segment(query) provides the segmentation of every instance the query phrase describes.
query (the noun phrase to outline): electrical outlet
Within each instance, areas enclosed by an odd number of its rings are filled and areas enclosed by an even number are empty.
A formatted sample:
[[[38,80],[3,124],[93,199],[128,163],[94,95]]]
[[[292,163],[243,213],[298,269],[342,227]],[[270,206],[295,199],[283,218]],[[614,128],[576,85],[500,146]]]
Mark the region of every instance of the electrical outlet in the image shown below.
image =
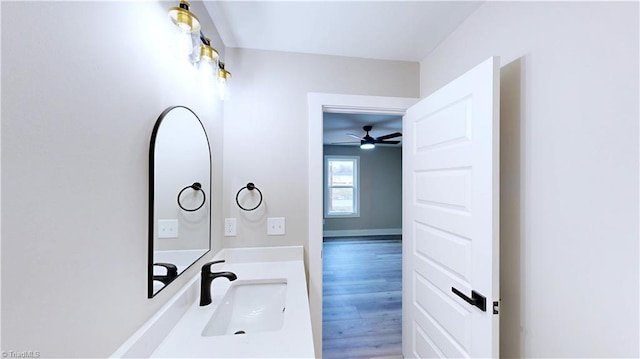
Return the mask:
[[[284,235],[285,233],[285,218],[283,217],[273,217],[267,219],[267,235]]]
[[[236,236],[236,218],[225,218],[224,227],[224,236]]]
[[[158,220],[158,238],[178,238],[178,219],[166,219],[164,220]]]

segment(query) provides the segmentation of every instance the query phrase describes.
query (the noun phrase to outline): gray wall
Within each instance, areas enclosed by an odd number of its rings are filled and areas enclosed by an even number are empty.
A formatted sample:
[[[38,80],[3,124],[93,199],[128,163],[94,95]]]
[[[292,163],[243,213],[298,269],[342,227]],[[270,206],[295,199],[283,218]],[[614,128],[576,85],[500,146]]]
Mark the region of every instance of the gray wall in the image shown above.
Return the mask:
[[[501,56],[501,280],[501,357],[639,357],[638,201],[639,65],[639,7],[637,2],[486,2],[421,63],[421,95],[425,96],[452,79],[492,55]]]
[[[308,245],[308,92],[410,97],[417,97],[419,77],[418,63],[394,61],[373,60],[343,57],[229,48],[229,64],[234,80],[230,83],[231,99],[225,106],[224,216],[237,218],[237,237],[224,237],[224,244],[228,247],[273,246],[280,245]],[[235,202],[236,192],[248,182],[254,182],[264,195],[264,202],[258,210],[251,212],[240,211]],[[266,217],[286,217],[286,236],[267,236]],[[317,133],[319,140],[323,133]]]
[[[191,5],[234,77],[230,84],[231,99],[223,104],[200,83],[192,67],[173,56],[166,44],[172,29],[166,12],[175,2],[2,2],[2,272],[2,351],[38,350],[43,357],[106,357],[114,351],[179,289],[199,269],[197,264],[153,299],[146,299],[147,264],[148,162],[149,142],[153,126],[161,111],[172,105],[187,105],[203,120],[212,148],[213,175],[212,244],[214,251],[222,247],[222,217],[238,217],[238,237],[225,237],[225,247],[307,244],[307,93],[311,91],[397,96],[418,96],[419,64],[224,48],[201,3]],[[255,182],[266,196],[261,210],[247,215],[235,206],[235,192],[249,181]],[[266,215],[287,217],[287,236],[266,237]]]
[[[325,218],[324,228],[325,236],[381,234],[401,234],[402,222],[402,147],[387,147],[379,146],[371,150],[362,150],[357,146],[323,146],[324,155],[360,156],[360,217],[350,218]]]
[[[166,11],[175,2],[2,2],[2,350],[38,350],[47,357],[103,357],[109,355],[176,292],[183,279],[151,300],[146,299],[147,203],[148,144],[153,124],[164,107],[181,104],[191,107],[204,121],[213,147],[214,197],[223,199],[213,206],[214,248],[221,248],[222,217],[238,217],[238,238],[224,238],[225,246],[307,245],[307,92],[318,92],[416,97],[426,95],[493,54],[502,57],[503,168],[502,205],[502,355],[506,357],[638,357],[638,75],[638,3],[554,3],[486,2],[421,64],[236,49],[225,52],[200,2],[192,5],[233,74],[230,101],[224,105],[225,126],[222,122],[222,105],[198,85],[188,69],[172,60],[163,42],[168,32]],[[251,180],[265,192],[265,205],[250,217],[235,206],[235,192]],[[266,215],[287,217],[287,236],[266,237]],[[224,187],[219,179],[224,169]]]
[[[197,265],[152,299],[147,299],[148,193],[149,144],[154,123],[164,109],[173,105],[186,105],[199,115],[209,135],[213,158],[212,217],[222,218],[222,105],[209,90],[201,85],[190,63],[173,56],[166,43],[173,29],[166,12],[178,2],[2,2],[2,114],[2,272],[2,351],[38,350],[42,357],[105,357],[111,354],[173,295],[198,269]],[[203,24],[203,29],[224,57],[224,48],[201,3],[195,2],[192,8]],[[213,249],[221,249],[222,222],[213,221]]]

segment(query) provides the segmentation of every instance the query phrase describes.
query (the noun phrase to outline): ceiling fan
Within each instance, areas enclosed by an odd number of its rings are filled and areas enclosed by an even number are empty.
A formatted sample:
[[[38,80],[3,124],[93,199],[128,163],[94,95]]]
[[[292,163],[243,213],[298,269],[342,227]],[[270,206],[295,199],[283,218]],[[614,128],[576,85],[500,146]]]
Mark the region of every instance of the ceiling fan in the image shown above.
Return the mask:
[[[375,147],[375,144],[397,144],[401,142],[398,140],[390,140],[388,139],[399,137],[403,135],[399,132],[392,133],[374,138],[369,135],[369,133],[373,127],[372,125],[366,125],[362,128],[367,134],[363,137],[348,133],[347,135],[355,138],[360,139],[360,147],[363,149],[371,149]]]

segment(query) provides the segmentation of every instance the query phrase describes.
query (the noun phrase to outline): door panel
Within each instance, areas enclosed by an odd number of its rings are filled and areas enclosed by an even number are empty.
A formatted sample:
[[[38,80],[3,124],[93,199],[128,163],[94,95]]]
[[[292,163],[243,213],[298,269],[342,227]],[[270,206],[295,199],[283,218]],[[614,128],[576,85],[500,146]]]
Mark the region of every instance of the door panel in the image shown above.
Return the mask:
[[[452,275],[468,283],[471,273],[470,263],[471,251],[471,243],[468,239],[451,234],[436,228],[421,224],[417,224],[415,230],[416,237],[421,239],[415,243],[415,255],[424,257],[442,266]]]
[[[416,353],[418,358],[432,358],[437,357],[460,358],[464,357],[466,352],[453,342],[449,340],[443,332],[430,321],[427,321],[426,326],[422,326],[416,323]],[[433,340],[437,341],[440,344],[440,348],[435,344]]]
[[[455,209],[467,212],[470,212],[471,198],[471,172],[469,168],[463,169],[454,169],[446,171],[434,171],[420,172],[416,174],[415,182],[420,184],[416,189],[416,200],[427,205]]]
[[[498,119],[499,69],[498,58],[491,58],[408,109],[404,118],[403,181],[404,298],[403,307],[403,349],[405,357],[498,357],[498,315],[493,314],[492,301],[499,301],[498,254],[499,123]],[[487,298],[486,312],[472,305],[453,292],[452,287],[470,297],[473,290]]]
[[[431,114],[422,121],[415,123],[416,131],[424,135],[415,138],[417,151],[424,152],[442,146],[451,145],[460,142],[464,142],[469,143],[471,134],[470,131],[470,112],[471,98],[464,98],[459,101],[454,103]]]

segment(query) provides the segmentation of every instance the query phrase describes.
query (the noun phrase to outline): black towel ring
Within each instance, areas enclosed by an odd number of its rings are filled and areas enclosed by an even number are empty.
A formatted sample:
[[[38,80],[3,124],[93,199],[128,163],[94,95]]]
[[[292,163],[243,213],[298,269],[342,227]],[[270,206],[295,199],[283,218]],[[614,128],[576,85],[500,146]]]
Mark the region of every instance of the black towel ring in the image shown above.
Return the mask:
[[[252,183],[250,181],[247,185],[239,190],[236,195],[236,202],[240,209],[244,210],[245,211],[252,211],[256,209],[261,205],[263,198],[261,191]],[[245,189],[246,189],[250,191],[255,190],[253,189],[257,190],[260,195],[260,200],[258,204],[254,207],[249,209],[245,208],[241,205],[240,204],[238,199],[239,197],[240,192]]]
[[[198,182],[194,182],[191,186],[187,186],[180,191],[177,197],[177,202],[180,208],[185,211],[189,212],[193,212],[198,210],[203,207],[206,201],[206,195],[202,188],[201,184]],[[195,191],[201,191],[203,195],[203,200],[202,202],[197,208],[193,209],[187,209],[183,207],[180,201],[180,197],[183,192],[189,188],[191,188]]]

